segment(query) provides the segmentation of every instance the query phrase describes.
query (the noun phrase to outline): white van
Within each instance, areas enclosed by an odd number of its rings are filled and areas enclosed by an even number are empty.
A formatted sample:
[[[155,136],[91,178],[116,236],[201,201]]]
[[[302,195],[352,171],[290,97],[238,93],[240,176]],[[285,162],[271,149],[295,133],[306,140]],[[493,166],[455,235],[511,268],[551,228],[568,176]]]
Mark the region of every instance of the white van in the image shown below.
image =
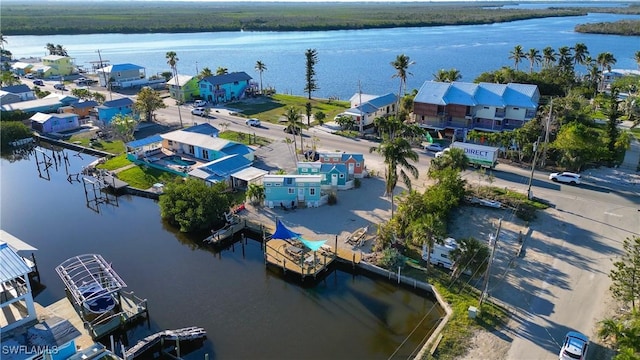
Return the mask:
[[[456,240],[452,238],[448,238],[444,240],[444,244],[435,243],[431,251],[431,255],[429,260],[431,264],[451,270],[453,269],[454,263],[450,256],[450,252],[458,247]],[[427,248],[426,243],[423,247],[422,256],[423,260],[427,261]]]

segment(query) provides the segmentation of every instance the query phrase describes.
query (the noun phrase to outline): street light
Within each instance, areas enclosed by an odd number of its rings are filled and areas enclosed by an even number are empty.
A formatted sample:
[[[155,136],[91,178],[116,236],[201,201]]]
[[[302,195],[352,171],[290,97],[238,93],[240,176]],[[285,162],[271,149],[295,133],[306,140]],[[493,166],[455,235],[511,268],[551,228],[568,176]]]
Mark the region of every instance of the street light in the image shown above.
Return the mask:
[[[529,178],[527,194],[528,199],[531,200],[533,197],[531,190],[533,177],[538,154],[537,149],[541,139],[538,136],[538,140],[533,144],[534,157],[531,168],[531,173]]]

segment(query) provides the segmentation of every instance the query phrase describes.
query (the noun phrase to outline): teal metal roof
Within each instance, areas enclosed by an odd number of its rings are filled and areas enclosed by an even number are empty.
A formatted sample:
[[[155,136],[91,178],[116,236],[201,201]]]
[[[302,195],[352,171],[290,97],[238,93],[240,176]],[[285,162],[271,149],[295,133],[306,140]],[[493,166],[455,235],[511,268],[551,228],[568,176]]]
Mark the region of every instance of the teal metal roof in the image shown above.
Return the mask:
[[[0,284],[28,274],[31,270],[29,266],[25,262],[6,242],[0,242]]]

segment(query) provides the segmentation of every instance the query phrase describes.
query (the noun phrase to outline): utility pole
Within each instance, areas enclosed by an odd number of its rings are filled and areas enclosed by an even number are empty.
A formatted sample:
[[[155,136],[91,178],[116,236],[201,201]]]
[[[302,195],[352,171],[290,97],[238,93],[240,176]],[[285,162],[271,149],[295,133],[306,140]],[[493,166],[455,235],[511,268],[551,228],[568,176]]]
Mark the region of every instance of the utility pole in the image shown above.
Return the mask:
[[[549,132],[550,122],[552,118],[553,104],[553,98],[551,98],[550,103],[549,115],[548,116],[545,129],[545,138],[544,142],[543,155],[541,161],[541,166],[543,166],[544,167],[546,159],[547,150],[549,138]]]
[[[499,221],[497,230],[495,236],[493,240],[493,244],[491,253],[486,273],[485,274],[483,290],[482,294],[481,294],[478,307],[481,308],[483,302],[488,293],[489,279],[492,265],[499,236],[501,229],[502,218],[500,218]]]
[[[528,199],[531,200],[533,197],[531,190],[533,177],[538,153],[537,148],[538,150],[538,145],[541,140],[539,136],[538,139],[533,145],[534,157],[532,164],[531,173],[529,178],[527,194]]]
[[[362,98],[361,100],[362,94],[361,85],[360,80],[358,80],[359,100],[359,105],[358,107],[360,111],[359,131],[360,135],[364,134],[363,133],[363,129],[364,115],[362,109]]]

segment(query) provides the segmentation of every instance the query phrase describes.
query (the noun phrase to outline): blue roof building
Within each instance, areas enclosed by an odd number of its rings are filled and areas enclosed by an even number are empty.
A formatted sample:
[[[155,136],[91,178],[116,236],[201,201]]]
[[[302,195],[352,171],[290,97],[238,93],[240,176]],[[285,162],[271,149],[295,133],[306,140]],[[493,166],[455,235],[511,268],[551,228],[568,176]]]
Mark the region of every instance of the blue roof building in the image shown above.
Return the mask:
[[[104,102],[102,105],[96,107],[98,120],[104,123],[104,124],[108,124],[112,121],[113,117],[119,114],[126,115],[133,114],[133,108],[134,102],[129,98],[124,98],[118,99]]]
[[[358,127],[362,126],[363,129],[373,126],[373,122],[375,118],[393,115],[396,113],[397,96],[393,93],[389,93],[382,96],[356,93],[350,98],[351,108],[338,115],[339,116],[349,116],[354,119]]]
[[[201,98],[207,101],[215,104],[238,100],[244,98],[246,91],[256,91],[257,87],[256,83],[251,82],[252,77],[244,72],[235,72],[222,75],[211,76],[204,78],[199,81],[199,90]]]

